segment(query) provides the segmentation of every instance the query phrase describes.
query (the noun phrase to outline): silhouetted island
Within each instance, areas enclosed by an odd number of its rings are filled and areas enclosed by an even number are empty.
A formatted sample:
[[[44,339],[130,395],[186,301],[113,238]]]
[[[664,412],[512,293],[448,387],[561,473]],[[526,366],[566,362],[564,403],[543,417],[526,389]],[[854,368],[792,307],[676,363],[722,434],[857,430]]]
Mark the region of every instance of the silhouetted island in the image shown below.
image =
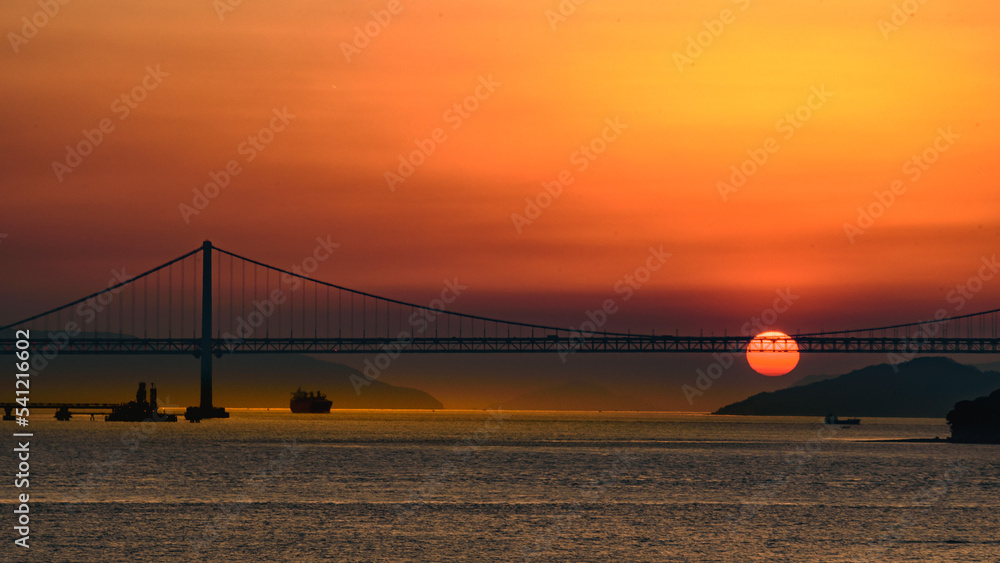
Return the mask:
[[[979,443],[1000,444],[1000,388],[987,396],[958,402],[952,411],[948,413],[946,418],[951,428],[953,442],[968,443]]]
[[[866,367],[834,378],[771,392],[759,393],[739,402],[722,407],[713,414],[723,415],[810,416],[824,417],[829,413],[853,417],[891,417],[944,418],[956,402],[987,394],[1000,385],[1000,373],[980,370],[944,357],[923,357],[899,364],[896,371],[889,363]]]

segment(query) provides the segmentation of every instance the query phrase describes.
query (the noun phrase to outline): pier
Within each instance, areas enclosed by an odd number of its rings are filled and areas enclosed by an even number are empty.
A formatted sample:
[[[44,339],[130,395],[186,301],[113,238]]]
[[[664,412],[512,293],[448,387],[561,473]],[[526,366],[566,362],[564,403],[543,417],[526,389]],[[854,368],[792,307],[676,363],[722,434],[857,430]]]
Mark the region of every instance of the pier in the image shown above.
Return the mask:
[[[81,414],[90,415],[93,421],[95,415],[106,414],[110,414],[112,408],[118,406],[120,403],[60,403],[31,403],[29,409],[55,409],[56,413],[55,417],[60,420],[68,420],[72,414]],[[3,421],[15,420],[14,409],[19,408],[24,408],[20,404],[16,403],[5,402],[0,404],[4,411]],[[88,409],[88,412],[79,412],[80,409]],[[89,409],[100,409],[99,413]],[[78,411],[74,413],[70,409]]]

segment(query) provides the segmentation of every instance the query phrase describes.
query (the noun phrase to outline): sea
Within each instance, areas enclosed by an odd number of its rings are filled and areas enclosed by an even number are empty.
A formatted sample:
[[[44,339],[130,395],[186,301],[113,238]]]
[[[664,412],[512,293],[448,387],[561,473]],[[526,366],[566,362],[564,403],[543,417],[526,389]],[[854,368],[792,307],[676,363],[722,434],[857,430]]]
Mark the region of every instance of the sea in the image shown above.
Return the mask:
[[[329,415],[235,409],[230,419],[153,424],[92,421],[84,414],[64,423],[32,413],[28,488],[15,488],[14,432],[27,430],[4,421],[6,450],[0,460],[7,482],[1,499],[6,541],[0,552],[2,561],[295,561],[436,562],[446,561],[853,562],[1000,562],[1000,446],[953,444],[932,439],[949,435],[943,419],[864,419],[858,427],[827,426],[819,418],[718,416],[685,413],[473,411],[332,411]],[[29,549],[15,545],[18,497],[28,492]]]

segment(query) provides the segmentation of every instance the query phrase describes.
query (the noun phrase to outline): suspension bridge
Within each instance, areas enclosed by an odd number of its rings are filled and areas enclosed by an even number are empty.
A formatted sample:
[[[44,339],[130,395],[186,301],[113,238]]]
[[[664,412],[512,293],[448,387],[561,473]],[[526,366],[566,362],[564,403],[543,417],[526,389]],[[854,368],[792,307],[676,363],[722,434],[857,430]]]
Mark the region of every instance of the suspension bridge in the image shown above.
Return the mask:
[[[438,353],[740,353],[748,349],[818,353],[975,354],[1000,352],[997,309],[959,316],[889,326],[764,338],[742,335],[691,336],[618,332],[582,332],[575,329],[512,321],[450,311],[379,296],[329,283],[232,253],[205,241],[201,247],[131,278],[80,299],[0,327],[0,350],[11,355],[19,348],[44,357],[66,354],[175,354],[196,356],[201,362],[200,405],[188,410],[200,419],[227,415],[223,409],[214,407],[212,393],[212,358],[230,354],[292,353],[307,354]]]

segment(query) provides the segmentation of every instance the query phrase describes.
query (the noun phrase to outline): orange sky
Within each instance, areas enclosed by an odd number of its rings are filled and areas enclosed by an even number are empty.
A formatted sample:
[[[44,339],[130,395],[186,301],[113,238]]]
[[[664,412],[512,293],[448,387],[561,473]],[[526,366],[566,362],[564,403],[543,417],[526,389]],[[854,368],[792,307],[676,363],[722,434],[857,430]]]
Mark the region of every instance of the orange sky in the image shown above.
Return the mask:
[[[995,254],[1000,236],[998,81],[1000,6],[995,2],[927,2],[894,31],[878,22],[893,19],[895,1],[586,2],[552,27],[559,1],[482,3],[464,2],[246,2],[220,17],[211,3],[69,3],[32,34],[21,19],[40,11],[38,2],[17,0],[0,6],[5,42],[1,49],[4,134],[0,146],[2,302],[6,317],[24,316],[101,288],[114,267],[139,271],[194,248],[206,237],[224,248],[287,268],[311,253],[317,237],[329,236],[343,246],[315,275],[340,284],[425,302],[439,292],[444,278],[458,278],[471,289],[457,309],[541,322],[570,321],[612,294],[615,282],[644,263],[653,245],[673,254],[615,321],[623,328],[734,328],[772,303],[776,289],[790,287],[802,298],[784,320],[788,330],[916,320],[944,305],[948,291],[977,273],[981,258]],[[208,206],[185,221],[179,206],[193,204],[193,192],[234,159],[241,170]],[[438,128],[446,138],[410,177],[390,190],[385,175]],[[513,218],[565,169],[574,179],[531,224],[517,226]],[[770,140],[776,148],[739,189],[722,197],[718,183]],[[882,216],[851,241],[844,229],[897,180],[898,195]],[[103,120],[115,128],[71,171],[52,169]],[[387,5],[398,11],[367,45],[345,58],[345,45]],[[606,131],[607,119],[626,125],[584,171],[577,151]],[[271,122],[282,128],[251,162],[244,142]],[[999,283],[987,284],[965,312],[998,307]],[[906,162],[935,144],[945,149],[925,171]],[[452,108],[478,93],[477,108],[459,119]],[[125,113],[121,96],[134,90],[146,97]],[[786,113],[809,116],[789,129]],[[690,38],[708,45],[685,53]],[[284,107],[294,118],[271,120]]]

